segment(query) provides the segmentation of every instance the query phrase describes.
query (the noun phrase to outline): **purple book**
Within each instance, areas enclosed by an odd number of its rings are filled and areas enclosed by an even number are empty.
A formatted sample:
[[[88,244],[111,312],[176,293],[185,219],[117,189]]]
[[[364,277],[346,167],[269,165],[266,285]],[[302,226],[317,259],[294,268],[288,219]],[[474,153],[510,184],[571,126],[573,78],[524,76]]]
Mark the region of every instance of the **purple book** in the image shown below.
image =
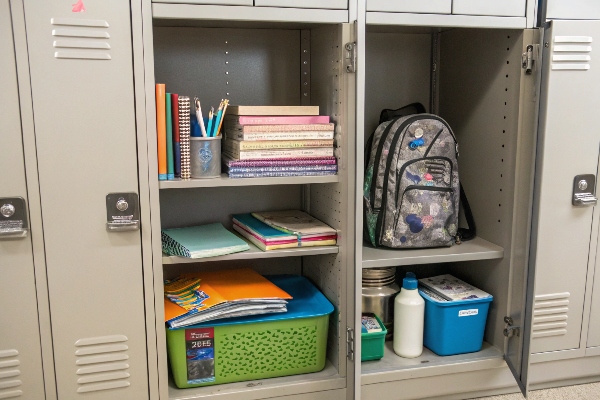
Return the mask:
[[[337,173],[334,171],[288,171],[286,172],[255,172],[233,173],[229,173],[229,178],[246,178],[269,177],[281,177],[304,176],[317,176],[334,175]]]
[[[296,166],[321,165],[336,165],[336,157],[315,158],[303,159],[284,159],[262,160],[249,160],[241,161],[233,160],[225,155],[223,155],[223,162],[228,167],[273,167]]]

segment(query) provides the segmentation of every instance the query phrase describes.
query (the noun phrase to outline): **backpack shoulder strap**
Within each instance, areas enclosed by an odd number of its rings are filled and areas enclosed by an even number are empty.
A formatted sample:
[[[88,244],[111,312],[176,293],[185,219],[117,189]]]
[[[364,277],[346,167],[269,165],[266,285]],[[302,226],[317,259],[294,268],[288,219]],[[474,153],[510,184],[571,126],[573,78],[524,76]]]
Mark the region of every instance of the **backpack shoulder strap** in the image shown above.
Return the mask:
[[[467,222],[468,228],[458,228],[458,232],[457,235],[460,241],[468,241],[473,239],[476,235],[476,227],[474,217],[461,182],[460,187],[460,202],[462,205],[466,222]]]

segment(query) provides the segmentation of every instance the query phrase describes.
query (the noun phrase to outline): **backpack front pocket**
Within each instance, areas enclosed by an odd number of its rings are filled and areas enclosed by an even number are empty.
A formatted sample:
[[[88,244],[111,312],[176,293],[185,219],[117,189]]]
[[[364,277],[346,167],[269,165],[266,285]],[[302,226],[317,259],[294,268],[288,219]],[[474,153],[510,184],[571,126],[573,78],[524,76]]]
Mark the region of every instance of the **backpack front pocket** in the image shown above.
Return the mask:
[[[457,231],[453,188],[411,185],[407,187],[402,194],[400,205],[396,210],[394,229],[389,233],[399,241],[397,248],[417,248],[443,246],[451,246]]]

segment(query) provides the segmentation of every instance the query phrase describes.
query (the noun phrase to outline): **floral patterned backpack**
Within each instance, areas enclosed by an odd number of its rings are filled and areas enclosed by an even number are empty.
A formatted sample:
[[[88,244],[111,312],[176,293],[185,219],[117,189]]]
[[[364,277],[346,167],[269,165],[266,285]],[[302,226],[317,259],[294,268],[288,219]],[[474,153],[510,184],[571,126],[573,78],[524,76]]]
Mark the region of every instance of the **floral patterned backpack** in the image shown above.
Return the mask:
[[[398,110],[391,120],[381,122],[367,143],[365,164],[364,199],[364,216],[365,238],[375,246],[383,246],[393,248],[420,248],[448,246],[470,239],[475,236],[475,226],[471,211],[459,181],[457,158],[458,150],[456,139],[449,125],[439,116],[424,113],[407,115],[401,111],[424,111],[424,106],[415,103]],[[459,199],[462,203],[469,229],[458,229]],[[382,118],[390,114],[388,109],[383,111]]]

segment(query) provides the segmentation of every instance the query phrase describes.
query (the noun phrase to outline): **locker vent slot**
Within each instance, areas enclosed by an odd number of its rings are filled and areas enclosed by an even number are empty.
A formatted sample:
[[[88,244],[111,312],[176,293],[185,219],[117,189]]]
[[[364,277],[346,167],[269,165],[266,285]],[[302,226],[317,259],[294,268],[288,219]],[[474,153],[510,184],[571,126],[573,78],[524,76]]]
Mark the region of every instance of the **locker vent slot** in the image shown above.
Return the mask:
[[[540,338],[544,337],[565,335],[567,332],[567,324],[569,307],[569,301],[570,293],[555,293],[557,294],[536,295],[535,299],[533,323],[533,338]]]
[[[125,362],[129,357],[127,353],[128,348],[127,344],[128,338],[124,335],[111,335],[109,336],[85,338],[79,340],[74,344],[77,348],[75,352],[77,369],[77,383],[79,384],[78,393],[83,393],[111,389],[122,388],[130,386],[128,379],[130,375],[128,371],[130,365]]]
[[[8,350],[4,350],[0,351],[0,399],[7,399],[19,397],[24,393],[20,388],[22,381],[18,379],[21,373],[17,367],[21,364],[18,358],[19,353],[17,350],[12,349]]]
[[[54,54],[55,58],[63,59],[111,60],[111,57],[108,51],[111,47],[107,41],[101,40],[110,38],[107,21],[101,20],[91,20],[68,18],[51,18],[51,24],[58,27],[52,29],[52,36],[57,37],[53,42],[53,47],[57,49]],[[70,50],[61,50],[66,48]]]
[[[591,58],[590,54],[592,50],[592,37],[582,36],[555,36],[554,39],[552,53],[552,70],[576,70],[585,71],[590,69],[590,64]]]

